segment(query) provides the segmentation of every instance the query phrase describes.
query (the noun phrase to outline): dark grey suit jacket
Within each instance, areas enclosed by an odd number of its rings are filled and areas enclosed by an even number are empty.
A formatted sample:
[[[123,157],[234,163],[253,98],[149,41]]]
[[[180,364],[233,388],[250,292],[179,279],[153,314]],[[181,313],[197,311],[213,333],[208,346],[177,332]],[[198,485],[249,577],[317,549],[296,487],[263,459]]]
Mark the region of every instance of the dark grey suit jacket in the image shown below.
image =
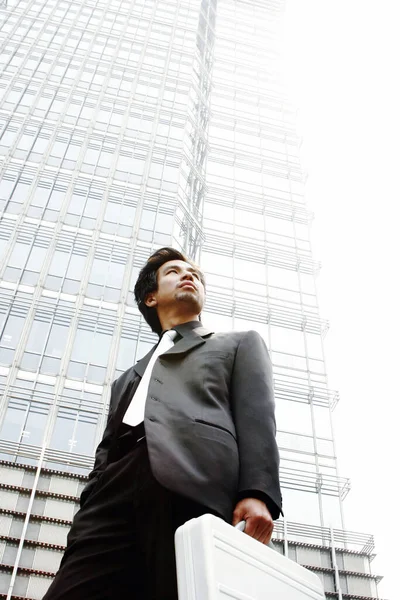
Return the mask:
[[[241,498],[249,496],[263,498],[275,519],[281,514],[281,496],[279,482],[279,455],[275,437],[276,432],[271,362],[264,341],[256,331],[240,332],[214,333],[197,321],[175,327],[181,337],[170,350],[157,359],[151,376],[145,410],[144,424],[151,467],[154,475],[160,484],[176,493],[190,498],[212,509],[230,521],[235,503]],[[97,449],[94,468],[89,477],[89,482],[82,493],[81,502],[82,507],[108,462],[110,450],[116,440],[116,432],[121,430],[121,421],[155,348],[112,383],[108,423],[102,440]]]

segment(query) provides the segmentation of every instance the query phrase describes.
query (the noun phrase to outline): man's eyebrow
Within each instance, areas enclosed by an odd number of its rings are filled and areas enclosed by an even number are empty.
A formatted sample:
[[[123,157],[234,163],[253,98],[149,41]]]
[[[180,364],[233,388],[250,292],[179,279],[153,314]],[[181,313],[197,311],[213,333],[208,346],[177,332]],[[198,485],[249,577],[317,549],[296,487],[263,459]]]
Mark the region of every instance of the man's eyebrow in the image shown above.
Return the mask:
[[[182,268],[180,265],[176,264],[171,264],[167,266],[166,265],[165,270],[167,270],[170,268],[174,268],[178,270],[182,270]],[[200,275],[200,270],[194,267],[190,266],[186,269],[189,271],[197,274]]]
[[[187,270],[191,271],[189,272],[193,272],[199,274],[200,274],[200,272],[197,268],[193,267],[189,267]]]

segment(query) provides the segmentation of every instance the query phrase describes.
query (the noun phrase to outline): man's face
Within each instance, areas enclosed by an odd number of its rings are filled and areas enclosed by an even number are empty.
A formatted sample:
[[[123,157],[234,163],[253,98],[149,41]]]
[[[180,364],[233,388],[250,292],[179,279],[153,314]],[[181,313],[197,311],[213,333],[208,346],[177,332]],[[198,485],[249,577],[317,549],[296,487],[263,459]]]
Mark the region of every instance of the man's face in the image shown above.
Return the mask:
[[[183,303],[182,308],[186,313],[188,309],[195,314],[200,314],[204,304],[205,292],[203,284],[200,277],[200,271],[185,261],[177,260],[172,260],[163,264],[157,272],[158,290],[148,296],[157,300],[155,305],[158,309],[167,308],[177,303]]]

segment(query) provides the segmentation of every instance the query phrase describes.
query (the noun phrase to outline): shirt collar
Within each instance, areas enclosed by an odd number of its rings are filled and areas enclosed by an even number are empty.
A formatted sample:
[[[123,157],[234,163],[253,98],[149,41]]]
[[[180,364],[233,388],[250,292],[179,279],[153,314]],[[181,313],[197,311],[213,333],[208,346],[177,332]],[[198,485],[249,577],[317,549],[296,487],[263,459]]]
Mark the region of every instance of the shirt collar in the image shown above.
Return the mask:
[[[177,331],[180,336],[183,337],[195,329],[199,327],[203,327],[202,322],[198,320],[194,320],[189,322],[183,323],[172,328]],[[160,337],[161,338],[164,332],[165,331],[163,331]]]

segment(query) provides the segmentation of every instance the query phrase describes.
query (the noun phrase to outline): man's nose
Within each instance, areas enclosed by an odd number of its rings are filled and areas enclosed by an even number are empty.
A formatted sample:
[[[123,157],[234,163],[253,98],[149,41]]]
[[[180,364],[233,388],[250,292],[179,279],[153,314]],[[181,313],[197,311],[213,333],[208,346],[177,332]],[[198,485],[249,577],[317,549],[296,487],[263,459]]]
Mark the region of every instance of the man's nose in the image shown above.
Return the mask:
[[[182,278],[183,280],[188,279],[190,279],[192,281],[194,280],[193,275],[190,271],[187,271],[183,273]]]

